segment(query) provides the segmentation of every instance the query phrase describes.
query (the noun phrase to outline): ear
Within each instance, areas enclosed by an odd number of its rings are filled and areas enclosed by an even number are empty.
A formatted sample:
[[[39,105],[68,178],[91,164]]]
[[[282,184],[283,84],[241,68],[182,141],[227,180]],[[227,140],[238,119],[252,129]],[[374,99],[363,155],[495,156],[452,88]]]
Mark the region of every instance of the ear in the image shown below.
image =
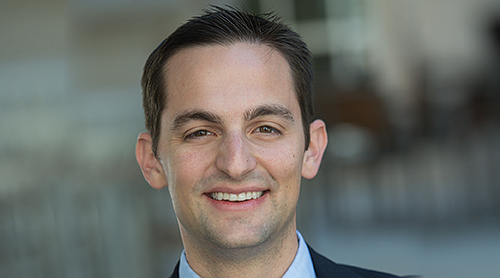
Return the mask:
[[[157,189],[161,189],[167,186],[167,182],[165,174],[162,165],[158,159],[157,159],[152,150],[152,142],[150,133],[144,133],[139,134],[136,146],[136,158],[139,165],[146,180],[153,188]]]
[[[328,138],[327,139],[326,124],[321,120],[314,120],[310,125],[310,141],[309,146],[304,155],[302,169],[302,176],[307,179],[311,179],[315,177],[319,169],[325,149],[326,149]]]

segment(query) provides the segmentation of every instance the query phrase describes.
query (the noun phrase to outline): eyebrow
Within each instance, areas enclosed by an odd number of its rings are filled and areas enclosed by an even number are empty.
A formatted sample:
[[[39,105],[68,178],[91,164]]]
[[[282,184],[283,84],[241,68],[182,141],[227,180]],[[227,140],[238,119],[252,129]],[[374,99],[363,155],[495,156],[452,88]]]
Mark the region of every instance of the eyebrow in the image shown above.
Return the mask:
[[[265,105],[259,106],[246,112],[245,115],[245,121],[250,121],[258,117],[268,115],[277,116],[289,122],[293,123],[294,121],[293,115],[291,111],[286,107],[282,105],[276,104],[272,105]]]
[[[187,111],[183,113],[176,116],[173,122],[173,124],[171,130],[177,130],[187,123],[194,120],[200,120],[205,121],[216,124],[220,124],[222,123],[222,119],[220,117],[209,111],[201,110],[194,110],[192,111]]]

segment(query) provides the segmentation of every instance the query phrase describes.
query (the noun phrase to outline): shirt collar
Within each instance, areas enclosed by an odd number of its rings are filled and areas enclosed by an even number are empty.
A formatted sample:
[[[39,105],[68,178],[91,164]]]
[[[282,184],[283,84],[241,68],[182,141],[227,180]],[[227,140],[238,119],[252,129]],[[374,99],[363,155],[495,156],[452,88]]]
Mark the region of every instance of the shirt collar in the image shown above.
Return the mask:
[[[293,262],[287,271],[282,278],[292,278],[299,277],[312,278],[316,278],[316,276],[311,256],[310,257],[309,249],[306,243],[301,234],[297,230],[297,233],[299,244],[298,250]]]
[[[312,278],[316,278],[313,263],[309,251],[309,249],[306,243],[301,234],[297,230],[297,234],[299,245],[296,255],[292,263],[287,271],[282,278],[293,278],[297,277]],[[186,258],[185,251],[183,251],[180,258],[179,275],[180,278],[202,278],[194,272],[189,265]]]

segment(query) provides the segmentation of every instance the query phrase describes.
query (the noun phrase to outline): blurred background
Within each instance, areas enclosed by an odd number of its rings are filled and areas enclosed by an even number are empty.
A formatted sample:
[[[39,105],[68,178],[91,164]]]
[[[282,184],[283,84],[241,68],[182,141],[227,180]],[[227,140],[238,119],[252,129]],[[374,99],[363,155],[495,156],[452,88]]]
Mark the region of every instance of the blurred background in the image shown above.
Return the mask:
[[[317,114],[327,122],[330,142],[319,177],[304,182],[298,212],[298,228],[312,247],[335,261],[401,274],[419,274],[425,277],[497,277],[500,270],[500,91],[500,2],[495,0],[376,0],[248,0],[244,1],[214,1],[209,3],[243,6],[258,13],[275,10],[306,40],[315,55]],[[140,77],[143,65],[150,52],[179,25],[208,6],[208,1],[196,0],[42,0],[0,0],[0,277],[167,277],[178,260],[182,246],[167,190],[158,191],[150,188],[143,179],[134,157],[135,139],[144,128],[141,101]]]

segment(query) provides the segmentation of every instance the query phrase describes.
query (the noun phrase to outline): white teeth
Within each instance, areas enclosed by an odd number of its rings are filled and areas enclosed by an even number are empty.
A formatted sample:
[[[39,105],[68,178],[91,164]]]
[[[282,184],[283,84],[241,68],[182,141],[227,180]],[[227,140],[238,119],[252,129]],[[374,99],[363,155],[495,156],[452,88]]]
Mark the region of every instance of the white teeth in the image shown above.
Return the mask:
[[[263,191],[258,191],[260,192],[253,191],[255,192],[244,192],[237,194],[219,192],[215,192],[210,194],[210,197],[215,200],[222,200],[234,202],[237,201],[244,201],[252,199],[256,199],[262,196],[263,195]]]
[[[246,193],[242,193],[238,194],[238,201],[242,201],[246,200]]]

